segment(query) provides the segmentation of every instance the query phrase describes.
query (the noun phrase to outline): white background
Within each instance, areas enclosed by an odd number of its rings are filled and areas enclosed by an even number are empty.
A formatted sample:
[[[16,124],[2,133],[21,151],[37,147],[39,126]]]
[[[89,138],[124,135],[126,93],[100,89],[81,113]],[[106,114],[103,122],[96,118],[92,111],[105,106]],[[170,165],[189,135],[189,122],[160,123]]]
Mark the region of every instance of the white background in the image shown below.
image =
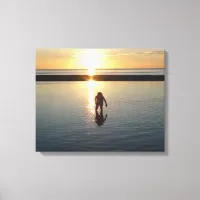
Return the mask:
[[[63,200],[77,200],[81,199],[88,200],[108,200],[112,199],[121,200],[200,200],[200,143],[199,112],[200,88],[199,84],[200,32],[200,1],[194,0],[92,0],[1,0],[0,5],[0,149],[0,200],[52,200],[56,199]],[[35,54],[38,47],[99,48],[160,48],[168,51],[166,65],[167,69],[166,126],[166,140],[167,154],[140,154],[136,153],[122,154],[99,154],[95,153],[87,154],[81,153],[45,154],[35,153]]]

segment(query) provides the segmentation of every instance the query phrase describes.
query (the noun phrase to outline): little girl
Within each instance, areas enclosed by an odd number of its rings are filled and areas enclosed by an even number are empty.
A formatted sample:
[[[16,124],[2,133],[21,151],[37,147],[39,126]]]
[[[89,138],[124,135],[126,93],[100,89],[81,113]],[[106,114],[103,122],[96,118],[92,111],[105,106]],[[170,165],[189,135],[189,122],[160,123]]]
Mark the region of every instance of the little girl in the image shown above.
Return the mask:
[[[96,103],[95,111],[97,112],[99,105],[100,107],[101,114],[103,111],[103,101],[104,101],[107,108],[107,104],[106,100],[101,92],[99,92],[98,92],[96,97],[95,95],[95,105]]]

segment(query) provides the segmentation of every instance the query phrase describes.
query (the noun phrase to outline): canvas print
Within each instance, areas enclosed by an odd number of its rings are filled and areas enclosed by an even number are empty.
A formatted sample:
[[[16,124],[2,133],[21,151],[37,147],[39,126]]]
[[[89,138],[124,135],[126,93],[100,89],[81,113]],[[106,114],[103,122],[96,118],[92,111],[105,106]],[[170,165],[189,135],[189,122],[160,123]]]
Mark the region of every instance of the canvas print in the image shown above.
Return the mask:
[[[164,50],[156,49],[71,49],[67,48],[55,49],[43,49],[36,49],[36,151],[41,152],[165,152],[165,100],[165,92],[164,88],[165,75]]]

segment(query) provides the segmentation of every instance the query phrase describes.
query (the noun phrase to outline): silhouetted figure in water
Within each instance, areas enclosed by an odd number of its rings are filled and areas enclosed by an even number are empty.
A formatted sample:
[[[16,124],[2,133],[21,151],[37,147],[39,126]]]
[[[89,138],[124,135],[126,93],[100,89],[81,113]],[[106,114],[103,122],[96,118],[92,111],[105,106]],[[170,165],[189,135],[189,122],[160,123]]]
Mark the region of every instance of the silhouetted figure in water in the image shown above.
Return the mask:
[[[107,108],[107,104],[106,100],[101,92],[99,92],[98,92],[96,97],[95,95],[95,105],[96,103],[95,111],[97,111],[99,106],[100,106],[100,111],[103,112],[103,103],[104,101]]]
[[[104,112],[100,112],[100,115],[96,109],[96,114],[95,121],[99,126],[103,125],[103,124],[105,121],[107,117],[107,113],[104,118],[103,113]]]

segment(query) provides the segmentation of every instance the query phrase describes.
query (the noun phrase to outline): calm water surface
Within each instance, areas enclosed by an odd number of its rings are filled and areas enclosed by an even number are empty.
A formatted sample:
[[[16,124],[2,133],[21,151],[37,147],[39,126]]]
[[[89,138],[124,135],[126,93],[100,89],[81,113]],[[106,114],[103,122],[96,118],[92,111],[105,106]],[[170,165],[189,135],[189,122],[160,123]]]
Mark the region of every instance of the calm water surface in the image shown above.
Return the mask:
[[[90,81],[86,82],[37,82],[36,87],[36,150],[39,151],[164,151],[164,82],[99,82]],[[94,102],[94,97],[99,90],[103,93],[108,103],[108,108],[104,107],[104,117],[108,115],[103,125],[99,126],[95,121]]]

